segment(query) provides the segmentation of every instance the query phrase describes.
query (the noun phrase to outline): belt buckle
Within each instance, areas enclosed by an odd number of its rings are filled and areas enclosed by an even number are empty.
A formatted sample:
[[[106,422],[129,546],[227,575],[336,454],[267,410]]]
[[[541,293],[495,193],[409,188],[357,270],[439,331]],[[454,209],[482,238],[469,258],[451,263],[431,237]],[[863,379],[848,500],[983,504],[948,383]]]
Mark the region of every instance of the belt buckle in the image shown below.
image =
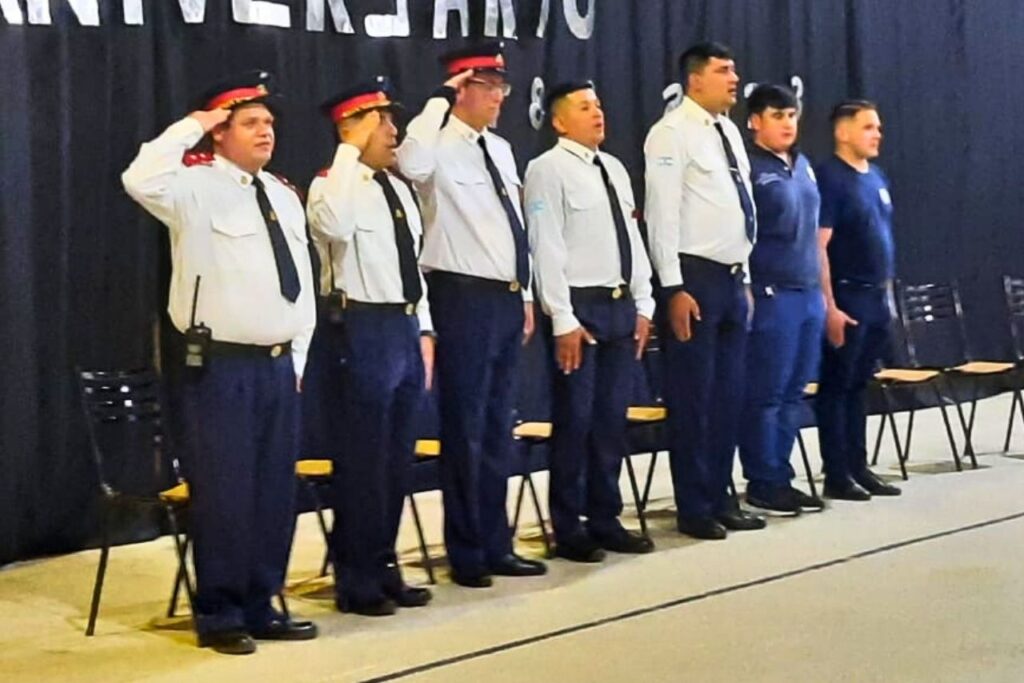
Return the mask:
[[[737,277],[742,276],[743,272],[743,265],[739,263],[735,263],[730,266],[729,272],[733,277]]]
[[[415,305],[411,303],[406,303],[404,307],[404,313],[408,316],[412,316],[415,311]]]
[[[520,289],[520,283],[517,281],[512,281],[509,285],[509,291],[514,293],[519,291]]]
[[[620,299],[623,295],[623,291],[621,287],[614,287],[611,293],[611,297],[614,301]]]
[[[276,344],[271,347],[270,352],[270,356],[273,358],[277,358],[282,354],[283,350],[282,345]]]

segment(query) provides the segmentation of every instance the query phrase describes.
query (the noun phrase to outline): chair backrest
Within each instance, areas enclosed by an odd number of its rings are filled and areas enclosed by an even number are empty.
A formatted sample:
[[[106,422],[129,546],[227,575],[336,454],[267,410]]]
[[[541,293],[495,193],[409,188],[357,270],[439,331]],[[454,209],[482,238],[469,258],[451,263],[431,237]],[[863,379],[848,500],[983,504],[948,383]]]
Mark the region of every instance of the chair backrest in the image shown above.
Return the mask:
[[[90,444],[91,454],[102,493],[108,496],[125,496],[150,498],[180,480],[178,464],[167,444],[163,427],[162,390],[160,379],[152,369],[106,371],[78,370],[77,376]]]
[[[1020,278],[1004,275],[1003,281],[1006,304],[1015,357],[1019,361],[1024,360],[1024,278]]]
[[[962,364],[969,359],[960,294],[955,281],[951,283],[904,284],[898,283],[896,287],[901,320],[910,364],[917,367],[951,367]]]

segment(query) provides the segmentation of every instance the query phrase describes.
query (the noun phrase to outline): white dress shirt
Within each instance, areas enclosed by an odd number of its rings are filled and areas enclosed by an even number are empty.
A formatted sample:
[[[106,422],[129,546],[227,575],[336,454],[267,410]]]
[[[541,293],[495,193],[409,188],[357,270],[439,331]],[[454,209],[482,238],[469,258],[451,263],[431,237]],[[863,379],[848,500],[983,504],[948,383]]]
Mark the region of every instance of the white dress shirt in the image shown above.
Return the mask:
[[[752,246],[746,236],[745,219],[736,186],[730,174],[722,140],[714,125],[720,122],[736,157],[743,180],[751,197],[750,165],[739,130],[725,115],[714,116],[687,96],[681,105],[664,116],[650,130],[645,143],[646,173],[646,202],[645,209],[653,263],[663,287],[682,285],[686,275],[680,271],[679,253],[702,257],[728,265],[740,263],[746,266]]]
[[[325,175],[316,177],[310,186],[307,212],[312,234],[321,257],[325,277],[329,279],[333,270],[333,287],[342,290],[352,300],[369,303],[405,303],[393,217],[382,188],[374,179],[374,170],[359,161],[360,149],[348,144],[339,144],[332,165]],[[411,191],[403,181],[393,176],[388,177],[402,205],[414,245],[420,245],[422,231],[421,218]],[[433,330],[423,276],[418,272],[424,294],[415,307],[422,331]]]
[[[267,226],[258,204],[252,176],[219,155],[211,163],[186,167],[182,156],[204,136],[201,125],[190,117],[175,123],[154,140],[145,144],[121,178],[127,193],[169,228],[172,264],[168,311],[175,326],[182,333],[189,327],[196,276],[202,276],[195,320],[210,326],[214,340],[257,345],[271,345],[291,341],[296,375],[301,377],[316,320],[314,287],[302,204],[296,193],[272,174],[260,170],[258,175],[282,228],[299,277],[301,292],[294,304],[283,297]]]
[[[635,202],[629,177],[625,168],[615,157],[603,152],[596,152],[562,136],[556,146],[532,161],[527,168],[525,183],[525,204],[538,293],[545,312],[552,317],[554,335],[562,335],[581,326],[573,312],[570,295],[570,287],[615,287],[628,284],[639,314],[652,319],[655,306],[650,280],[651,268],[634,215]],[[609,196],[600,171],[593,161],[598,154],[615,189],[626,225],[631,247],[631,283],[623,282],[618,239]]]
[[[425,238],[420,262],[424,270],[438,270],[509,282],[516,281],[516,256],[514,240],[508,220],[485,164],[483,152],[477,141],[483,135],[488,151],[498,169],[521,224],[525,228],[520,203],[521,185],[511,147],[507,141],[486,129],[481,134],[452,114],[446,126],[440,127],[450,106],[445,98],[433,98],[408,126],[406,138],[398,150],[399,167],[404,176],[413,181],[420,199],[425,227]],[[529,288],[523,288],[524,300],[531,300]]]

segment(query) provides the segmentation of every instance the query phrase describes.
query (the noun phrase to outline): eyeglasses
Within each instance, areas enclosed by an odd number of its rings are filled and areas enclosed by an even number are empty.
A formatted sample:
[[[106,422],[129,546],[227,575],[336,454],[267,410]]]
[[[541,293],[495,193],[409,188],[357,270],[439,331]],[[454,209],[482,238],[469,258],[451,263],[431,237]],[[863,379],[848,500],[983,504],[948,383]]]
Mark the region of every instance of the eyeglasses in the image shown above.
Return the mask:
[[[467,83],[481,86],[486,89],[489,94],[496,92],[496,91],[501,93],[503,97],[509,96],[512,90],[511,84],[504,82],[496,83],[487,81],[480,79],[470,78]]]

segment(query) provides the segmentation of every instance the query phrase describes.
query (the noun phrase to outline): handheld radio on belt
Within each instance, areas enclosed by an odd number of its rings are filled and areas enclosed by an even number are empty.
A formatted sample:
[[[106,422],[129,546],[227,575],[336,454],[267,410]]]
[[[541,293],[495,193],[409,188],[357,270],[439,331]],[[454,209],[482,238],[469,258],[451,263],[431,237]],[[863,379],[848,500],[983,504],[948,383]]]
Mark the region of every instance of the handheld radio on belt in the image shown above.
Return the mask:
[[[344,318],[345,296],[343,291],[336,288],[335,281],[333,253],[332,247],[329,242],[327,246],[328,252],[328,259],[330,278],[330,290],[326,298],[326,308],[328,321],[333,324],[341,324]]]
[[[194,289],[194,293],[191,311],[190,324],[185,333],[186,350],[185,363],[186,367],[195,368],[203,368],[206,364],[212,339],[212,330],[203,323],[196,324],[196,314],[201,276],[197,275]]]

